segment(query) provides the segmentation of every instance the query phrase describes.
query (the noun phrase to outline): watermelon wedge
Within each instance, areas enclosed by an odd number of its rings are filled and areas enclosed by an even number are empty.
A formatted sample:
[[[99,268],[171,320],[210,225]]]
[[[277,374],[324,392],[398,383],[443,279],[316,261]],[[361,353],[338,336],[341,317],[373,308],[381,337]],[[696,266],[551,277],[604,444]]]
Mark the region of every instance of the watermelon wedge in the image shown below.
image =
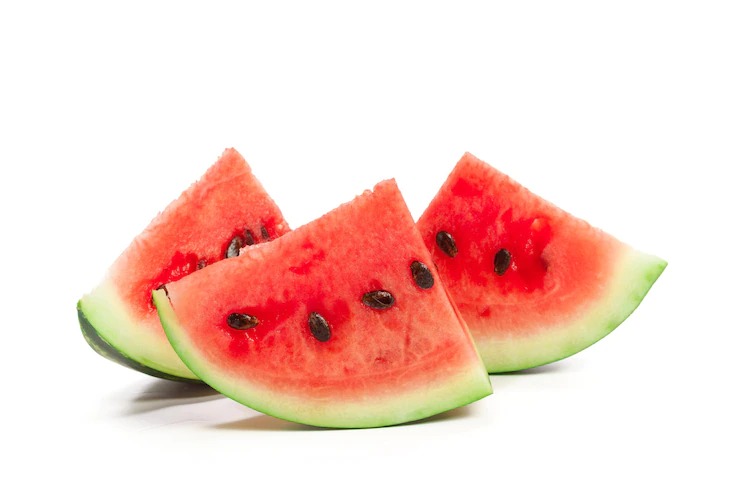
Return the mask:
[[[448,289],[468,325],[489,372],[506,372],[534,367],[562,359],[580,351],[606,336],[634,311],[666,266],[666,262],[654,256],[642,253],[556,207],[472,155],[466,154],[459,162],[419,220],[418,227]]]
[[[257,410],[292,421],[324,427],[376,427],[415,420],[470,403],[491,393],[490,380],[466,327],[447,294],[395,182],[386,180],[356,199],[281,238],[169,284],[152,295],[169,340],[186,365],[206,383],[231,398]]]
[[[102,355],[123,365],[153,376],[176,380],[199,380],[176,355],[165,336],[151,298],[154,289],[215,263],[226,257],[237,256],[241,248],[247,245],[266,242],[290,231],[279,209],[254,176],[242,156],[233,149],[228,149],[203,176],[153,220],[141,234],[137,236],[113,264],[100,284],[77,303],[78,316],[83,335],[92,348]]]

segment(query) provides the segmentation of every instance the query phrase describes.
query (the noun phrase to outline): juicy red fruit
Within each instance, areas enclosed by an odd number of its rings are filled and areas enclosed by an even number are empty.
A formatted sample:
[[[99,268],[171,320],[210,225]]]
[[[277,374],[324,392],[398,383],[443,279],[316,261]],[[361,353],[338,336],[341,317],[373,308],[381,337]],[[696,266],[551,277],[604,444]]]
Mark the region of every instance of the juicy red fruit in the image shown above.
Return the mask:
[[[154,218],[151,222],[118,257],[99,286],[83,296],[78,305],[81,328],[88,342],[102,339],[103,343],[91,343],[94,349],[104,356],[142,372],[166,378],[196,379],[177,356],[167,340],[152,302],[152,292],[219,262],[227,256],[235,258],[246,244],[247,231],[251,230],[257,243],[266,242],[290,230],[279,209],[261,185],[242,156],[233,149],[227,149],[219,159],[194,183]]]
[[[489,372],[515,371],[559,360],[586,348],[609,333],[632,312],[665,266],[663,260],[637,251],[608,234],[569,214],[484,162],[466,153],[458,162],[417,223],[451,297],[465,320]],[[440,231],[448,231],[454,239],[458,252],[454,257],[448,254],[438,240]]]
[[[200,269],[221,259],[213,257],[209,258],[192,252],[186,253],[176,251],[169,263],[149,282],[145,282],[145,286],[141,288],[142,296],[142,300],[153,310],[154,306],[151,300],[151,292],[164,286],[168,283],[176,281]],[[223,243],[221,250],[226,252],[233,240],[233,237]],[[239,233],[235,233],[234,237],[238,237]]]
[[[502,294],[514,291],[529,292],[543,288],[548,266],[545,250],[552,237],[549,218],[544,214],[533,217],[515,217],[512,209],[498,202],[495,197],[485,195],[475,184],[461,178],[451,189],[458,199],[469,201],[469,214],[450,217],[448,222],[441,221],[438,226],[441,230],[448,231],[454,240],[458,253],[455,257],[444,256],[445,273],[452,279],[458,280],[465,276],[479,286],[489,286]],[[507,250],[511,257],[509,265],[501,275],[495,272],[495,256],[502,250]],[[492,221],[478,221],[479,217],[496,218]],[[439,245],[433,245],[441,252]]]
[[[320,392],[342,392],[344,388],[368,386],[367,371],[375,379],[374,361],[380,357],[386,370],[402,372],[407,364],[438,366],[441,357],[454,359],[466,353],[462,348],[470,342],[455,328],[460,322],[443,293],[441,284],[430,284],[428,289],[419,288],[413,277],[410,266],[415,261],[433,265],[397,188],[389,181],[374,195],[365,195],[358,199],[363,206],[342,208],[343,219],[322,218],[314,229],[291,233],[276,244],[255,250],[247,250],[237,258],[224,261],[169,286],[170,301],[191,324],[195,347],[220,348],[206,353],[233,375],[243,371],[254,381],[273,382],[276,375],[317,378],[317,386],[333,385]],[[234,329],[227,324],[230,313],[244,313],[259,319],[259,324],[247,330]],[[313,313],[320,314],[330,330],[323,330],[316,321],[310,323]],[[369,254],[367,244],[379,245],[376,251],[383,254]],[[439,306],[425,305],[426,300],[446,301]],[[357,373],[352,381],[343,382],[346,374]],[[296,382],[289,384],[304,393],[303,385]],[[175,286],[185,286],[186,300]],[[419,243],[414,247],[407,238],[417,238]],[[345,233],[362,231],[354,236]]]
[[[198,265],[203,259],[192,253],[185,254],[179,251],[174,254],[172,259],[168,265],[164,267],[158,275],[148,283],[146,287],[142,288],[142,301],[148,304],[154,310],[154,306],[151,300],[151,292],[169,283],[182,278],[189,274],[198,270]]]

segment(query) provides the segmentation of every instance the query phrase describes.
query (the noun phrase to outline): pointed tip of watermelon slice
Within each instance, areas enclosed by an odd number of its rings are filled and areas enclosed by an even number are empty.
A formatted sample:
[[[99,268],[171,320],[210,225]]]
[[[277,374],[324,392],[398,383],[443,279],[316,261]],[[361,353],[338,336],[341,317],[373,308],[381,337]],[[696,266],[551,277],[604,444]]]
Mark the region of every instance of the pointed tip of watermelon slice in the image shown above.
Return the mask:
[[[621,258],[615,264],[613,277],[608,281],[609,286],[604,297],[592,302],[590,308],[572,319],[534,334],[530,338],[507,341],[499,340],[495,342],[478,341],[478,345],[489,373],[506,373],[540,366],[562,360],[587,348],[608,335],[624,322],[638,307],[667,266],[668,262],[658,257],[635,250],[625,245]]]

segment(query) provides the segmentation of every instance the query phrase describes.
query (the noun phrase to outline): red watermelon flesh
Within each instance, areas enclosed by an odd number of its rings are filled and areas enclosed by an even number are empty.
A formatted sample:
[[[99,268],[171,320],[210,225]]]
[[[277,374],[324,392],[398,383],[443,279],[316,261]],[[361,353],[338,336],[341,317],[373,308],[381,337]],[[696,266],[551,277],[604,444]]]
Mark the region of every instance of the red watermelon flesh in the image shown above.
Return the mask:
[[[252,408],[292,421],[327,427],[367,427],[389,425],[423,418],[479,399],[491,393],[489,378],[466,328],[439,279],[431,257],[394,182],[387,181],[328,214],[272,242],[243,252],[238,258],[229,259],[170,284],[153,294],[167,336],[181,358],[195,374],[220,392]]]
[[[78,314],[83,334],[91,346],[100,354],[124,365],[154,376],[178,380],[197,380],[196,376],[181,362],[167,341],[151,298],[152,290],[215,263],[230,255],[238,255],[240,247],[267,242],[290,230],[281,212],[252,173],[244,158],[235,149],[228,149],[204,175],[161,213],[133,241],[112,265],[101,284],[78,302]]]
[[[502,173],[467,153],[459,162],[419,220],[418,227],[448,289],[469,327],[489,372],[501,372],[525,369],[565,358],[589,346],[609,333],[633,312],[666,266],[666,262],[656,257],[639,252],[610,235],[567,213],[534,194]]]

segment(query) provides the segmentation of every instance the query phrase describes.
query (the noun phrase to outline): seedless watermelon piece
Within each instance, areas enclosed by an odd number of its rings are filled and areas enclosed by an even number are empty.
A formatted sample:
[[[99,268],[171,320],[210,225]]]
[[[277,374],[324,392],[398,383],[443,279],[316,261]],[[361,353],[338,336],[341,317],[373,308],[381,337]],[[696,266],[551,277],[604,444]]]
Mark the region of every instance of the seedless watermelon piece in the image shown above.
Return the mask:
[[[349,203],[279,239],[170,284],[153,294],[163,326],[175,350],[194,373],[220,392],[252,408],[288,420],[325,427],[375,427],[416,420],[475,401],[491,393],[489,378],[467,329],[438,278],[429,253],[394,182],[387,180]]]
[[[468,325],[489,372],[513,371],[537,366],[565,358],[589,346],[607,335],[634,311],[666,266],[666,261],[637,251],[606,233],[567,213],[532,193],[515,181],[467,153],[459,162],[418,222],[418,227],[438,267],[441,276]]]
[[[133,241],[112,265],[101,284],[80,300],[77,306],[81,329],[90,346],[103,356],[134,369],[154,376],[176,380],[198,380],[173,351],[163,331],[151,297],[152,291],[167,283],[185,276],[229,256],[236,256],[244,245],[267,242],[289,231],[279,209],[254,176],[242,156],[233,149],[228,149],[204,175],[161,213]]]

